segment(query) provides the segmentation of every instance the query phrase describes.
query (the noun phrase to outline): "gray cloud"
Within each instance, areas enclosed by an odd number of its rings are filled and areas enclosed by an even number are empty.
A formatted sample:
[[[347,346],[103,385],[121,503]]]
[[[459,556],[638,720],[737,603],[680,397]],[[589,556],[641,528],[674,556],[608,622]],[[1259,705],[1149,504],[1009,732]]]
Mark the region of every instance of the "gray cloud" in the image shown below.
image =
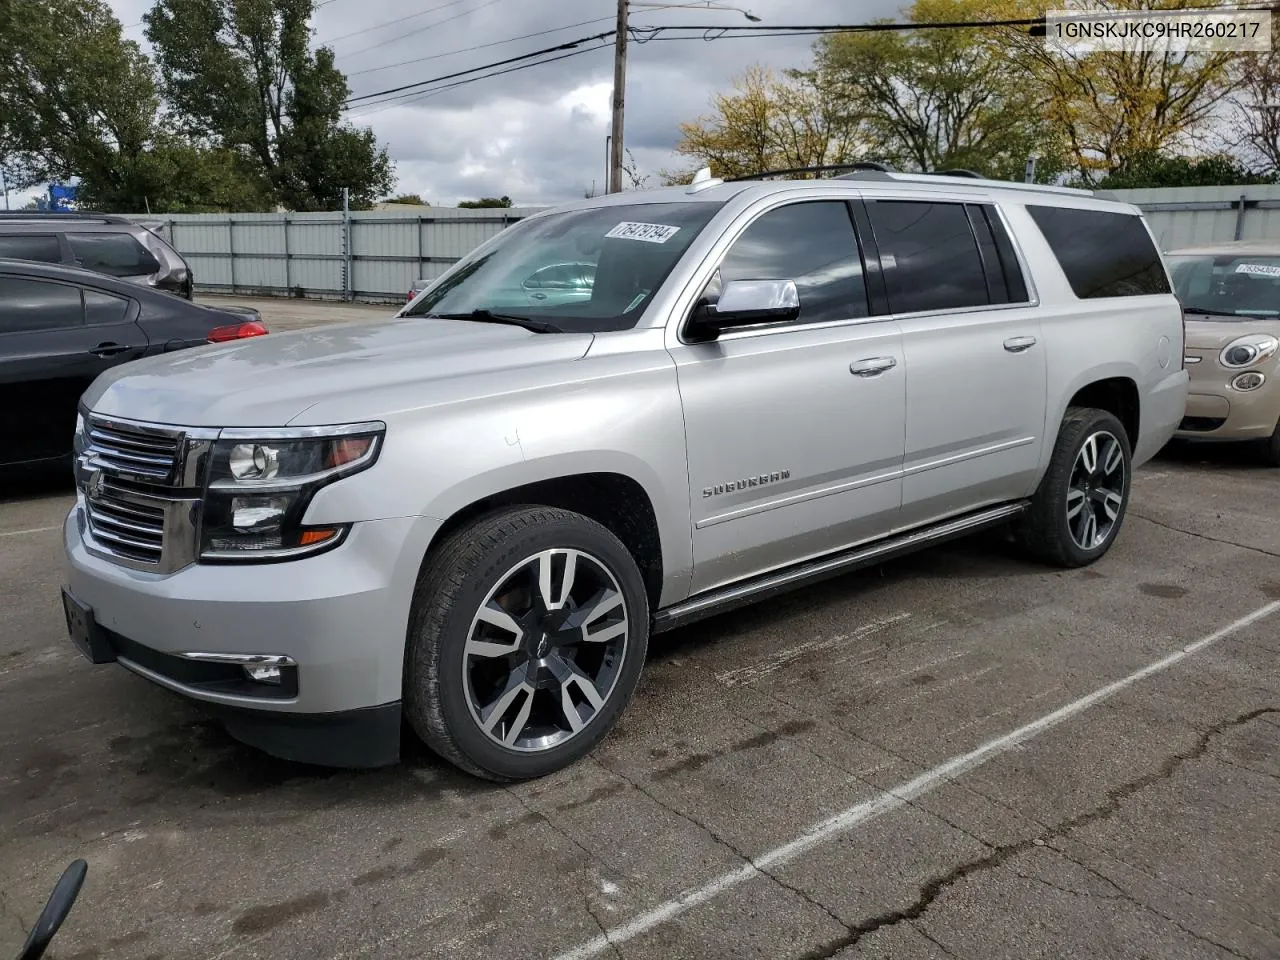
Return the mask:
[[[396,162],[400,191],[420,193],[434,203],[452,203],[470,197],[507,194],[521,204],[546,204],[580,197],[594,183],[603,190],[612,78],[612,46],[607,42],[594,52],[387,105],[353,108],[352,122],[370,126]],[[417,0],[412,8],[397,0],[331,0],[317,10],[313,21],[317,42],[331,41],[355,95],[370,93],[482,65],[613,28],[614,0]],[[626,142],[644,173],[687,165],[672,150],[679,137],[678,124],[708,111],[712,94],[728,87],[733,76],[755,62],[779,69],[806,64],[812,38],[721,39],[712,42],[655,40],[629,46]],[[725,0],[763,17],[764,25],[858,22],[897,14],[901,0]],[[632,24],[744,24],[741,14],[726,11],[637,9],[632,12]],[[150,6],[150,0],[109,0],[124,25],[136,23]],[[508,39],[571,25],[582,25],[508,43]],[[140,27],[125,31],[130,38],[142,40]],[[366,29],[405,17],[412,18],[372,30]],[[497,44],[478,50],[456,52],[486,44]]]

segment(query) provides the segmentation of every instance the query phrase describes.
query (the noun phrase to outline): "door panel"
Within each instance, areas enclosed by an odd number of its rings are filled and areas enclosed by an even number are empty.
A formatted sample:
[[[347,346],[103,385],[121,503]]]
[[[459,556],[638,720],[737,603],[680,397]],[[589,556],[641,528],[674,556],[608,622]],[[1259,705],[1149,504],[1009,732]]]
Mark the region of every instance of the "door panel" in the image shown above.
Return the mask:
[[[688,444],[695,564],[692,588],[695,593],[884,534],[896,525],[900,509],[905,383],[901,335],[892,321],[813,329],[801,329],[680,347],[675,350]],[[895,366],[867,377],[851,374],[851,364],[881,358],[893,358]]]
[[[10,442],[2,455],[6,464],[51,458],[70,453],[77,406],[81,395],[102,371],[145,354],[148,339],[138,325],[124,318],[86,327],[80,289],[73,285],[0,275],[0,407],[10,428]]]
[[[993,503],[1026,496],[1038,470],[1045,415],[1046,365],[1038,308],[1009,302],[1028,299],[1015,257],[1000,252],[1007,238],[994,208],[939,198],[927,200],[875,199],[866,203],[886,281],[890,306],[902,330],[907,380],[902,523],[909,527]]]

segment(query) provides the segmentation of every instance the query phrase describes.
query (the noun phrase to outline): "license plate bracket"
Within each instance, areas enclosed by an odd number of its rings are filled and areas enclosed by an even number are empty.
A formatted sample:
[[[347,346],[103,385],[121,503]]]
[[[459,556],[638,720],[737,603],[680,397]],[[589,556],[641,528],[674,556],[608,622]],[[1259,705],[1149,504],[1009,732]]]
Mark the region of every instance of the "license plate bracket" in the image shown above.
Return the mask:
[[[97,624],[91,608],[81,603],[64,587],[62,591],[62,601],[69,635],[72,642],[85,658],[95,665],[116,662],[116,654],[101,627]]]

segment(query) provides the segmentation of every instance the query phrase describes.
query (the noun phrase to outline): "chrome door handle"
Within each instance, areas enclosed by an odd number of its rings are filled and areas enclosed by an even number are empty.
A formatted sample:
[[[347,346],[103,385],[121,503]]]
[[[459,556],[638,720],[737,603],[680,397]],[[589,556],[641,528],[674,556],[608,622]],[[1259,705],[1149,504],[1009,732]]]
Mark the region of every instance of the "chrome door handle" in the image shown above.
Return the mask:
[[[850,366],[850,373],[862,377],[871,377],[876,376],[896,366],[897,360],[892,357],[878,357],[853,362]]]
[[[1023,352],[1029,349],[1037,343],[1037,339],[1033,336],[1024,336],[1020,337],[1016,337],[1005,340],[1003,345],[1005,350],[1012,353],[1016,353]]]

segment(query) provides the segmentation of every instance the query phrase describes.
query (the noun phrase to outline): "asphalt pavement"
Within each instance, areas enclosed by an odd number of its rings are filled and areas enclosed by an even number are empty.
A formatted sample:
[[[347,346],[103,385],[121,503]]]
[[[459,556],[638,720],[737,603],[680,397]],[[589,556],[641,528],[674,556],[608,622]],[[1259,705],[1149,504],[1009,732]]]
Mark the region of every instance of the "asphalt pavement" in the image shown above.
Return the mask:
[[[235,743],[197,708],[115,666],[91,667],[68,644],[59,604],[60,526],[73,494],[64,476],[32,477],[0,488],[0,956],[13,955],[62,868],[77,856],[89,861],[88,883],[51,956],[67,958],[451,958],[772,958],[1277,958],[1280,943],[1280,475],[1226,452],[1166,454],[1139,472],[1126,525],[1114,550],[1093,568],[1065,573],[1024,562],[997,536],[958,542],[655,638],[641,691],[614,734],[587,760],[545,780],[505,787],[473,781],[410,743],[399,767],[339,773],[280,762]]]

